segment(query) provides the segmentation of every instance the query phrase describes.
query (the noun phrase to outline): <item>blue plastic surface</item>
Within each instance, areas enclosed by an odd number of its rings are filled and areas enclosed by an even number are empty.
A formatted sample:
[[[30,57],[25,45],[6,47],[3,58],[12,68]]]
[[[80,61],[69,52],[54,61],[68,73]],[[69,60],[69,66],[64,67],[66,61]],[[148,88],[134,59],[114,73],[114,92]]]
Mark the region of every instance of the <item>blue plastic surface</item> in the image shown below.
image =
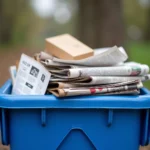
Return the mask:
[[[36,96],[30,95],[28,96],[10,95],[11,89],[12,88],[11,84],[11,80],[8,80],[1,89],[1,92],[5,94],[1,94],[0,99],[0,107],[3,108],[20,108],[69,108],[76,108],[74,109],[80,108],[85,109],[89,108],[92,109],[99,108],[124,109],[128,109],[126,108],[133,109],[143,109],[150,108],[150,102],[149,98],[150,98],[149,94],[150,92],[145,88],[144,87],[141,91],[141,96],[137,95],[133,96],[134,95],[114,96],[79,96],[63,98],[58,98],[52,95],[43,95],[45,96],[39,95],[34,95]]]
[[[83,96],[58,99],[52,95],[42,96],[16,96],[10,95],[11,89],[11,81],[9,80],[0,90],[1,94],[0,95],[1,121],[2,135],[3,143],[6,145],[10,144],[11,150],[39,150],[43,149],[58,150],[124,150],[138,150],[140,144],[145,145],[149,143],[150,124],[149,119],[150,121],[150,97],[148,89],[142,89],[140,96]]]

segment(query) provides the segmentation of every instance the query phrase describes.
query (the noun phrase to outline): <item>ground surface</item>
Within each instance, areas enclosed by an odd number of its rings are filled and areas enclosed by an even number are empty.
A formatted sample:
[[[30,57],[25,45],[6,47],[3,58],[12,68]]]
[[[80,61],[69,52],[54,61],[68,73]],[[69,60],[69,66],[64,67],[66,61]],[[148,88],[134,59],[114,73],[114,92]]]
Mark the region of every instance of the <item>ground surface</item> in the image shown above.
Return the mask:
[[[0,150],[9,150],[9,147],[7,146],[3,146],[1,143],[0,146]]]

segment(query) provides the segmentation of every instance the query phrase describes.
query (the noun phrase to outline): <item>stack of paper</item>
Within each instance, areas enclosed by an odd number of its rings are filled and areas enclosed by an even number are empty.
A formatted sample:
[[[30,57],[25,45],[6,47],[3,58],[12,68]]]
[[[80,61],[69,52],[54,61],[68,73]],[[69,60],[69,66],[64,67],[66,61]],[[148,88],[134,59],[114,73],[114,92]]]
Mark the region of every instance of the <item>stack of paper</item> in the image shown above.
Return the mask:
[[[128,94],[139,94],[140,90],[143,86],[142,82],[150,79],[149,68],[146,64],[142,64],[133,62],[126,62],[128,57],[123,47],[119,47],[115,46],[110,48],[102,48],[94,50],[90,48],[73,37],[67,34],[62,35],[46,39],[46,46],[45,51],[35,54],[34,58],[22,54],[19,65],[17,71],[17,76],[14,75],[14,71],[15,67],[10,68],[10,70],[13,82],[13,87],[12,94],[35,95],[42,95],[46,93],[51,93],[58,97],[72,96],[85,95],[105,95]]]
[[[128,57],[124,49],[121,47],[113,46],[115,47],[109,48],[96,49],[94,55],[85,59],[77,60],[65,60],[57,58],[45,52],[41,52],[40,54],[36,54],[34,58],[38,61],[44,65],[51,74],[51,78],[47,89],[48,91],[58,97],[70,96],[85,95],[103,95],[126,94],[139,94],[139,89],[143,87],[142,82],[150,79],[149,71],[149,67],[146,65],[133,62],[124,63],[128,58]]]

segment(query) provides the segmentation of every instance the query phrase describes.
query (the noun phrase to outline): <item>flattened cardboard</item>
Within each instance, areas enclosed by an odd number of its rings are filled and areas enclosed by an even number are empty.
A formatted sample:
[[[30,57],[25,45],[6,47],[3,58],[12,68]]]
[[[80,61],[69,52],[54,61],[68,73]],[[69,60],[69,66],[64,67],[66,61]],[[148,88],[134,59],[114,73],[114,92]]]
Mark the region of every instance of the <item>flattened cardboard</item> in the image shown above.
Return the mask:
[[[61,59],[72,60],[78,60],[90,57],[91,56],[93,56],[94,52],[94,50],[89,47],[81,42],[75,38],[68,34],[65,34],[61,35],[49,38],[46,39],[46,49],[45,51],[50,54],[56,57]]]

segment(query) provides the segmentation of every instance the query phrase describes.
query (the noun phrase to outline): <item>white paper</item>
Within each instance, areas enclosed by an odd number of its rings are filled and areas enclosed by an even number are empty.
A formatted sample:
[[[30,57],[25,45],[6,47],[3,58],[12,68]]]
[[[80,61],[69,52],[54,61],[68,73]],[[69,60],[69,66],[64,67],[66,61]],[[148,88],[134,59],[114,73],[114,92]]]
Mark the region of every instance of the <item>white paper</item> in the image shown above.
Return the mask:
[[[83,76],[138,76],[145,75],[149,73],[149,66],[145,65],[136,65],[132,66],[128,65],[123,65],[125,66],[121,66],[105,67],[92,67],[72,69],[68,69],[68,77],[73,78]]]
[[[67,64],[80,65],[92,67],[107,66],[111,66],[116,65],[127,60],[128,58],[128,57],[124,49],[121,47],[113,46],[115,47],[113,47],[107,49],[107,48],[98,49],[95,51],[94,52],[94,56],[89,57],[84,59],[78,60],[65,60],[57,58],[53,56],[49,55],[49,57],[42,57],[44,58],[48,58],[54,62],[59,63]]]
[[[16,66],[10,66],[9,71],[12,81],[12,85],[14,85],[16,77],[17,71],[17,70]]]
[[[13,87],[12,94],[23,95],[44,95],[46,91],[50,78],[51,74],[46,70],[44,66],[41,65],[41,64],[30,57],[24,54],[23,53],[20,60],[19,67],[17,73],[16,79]]]

